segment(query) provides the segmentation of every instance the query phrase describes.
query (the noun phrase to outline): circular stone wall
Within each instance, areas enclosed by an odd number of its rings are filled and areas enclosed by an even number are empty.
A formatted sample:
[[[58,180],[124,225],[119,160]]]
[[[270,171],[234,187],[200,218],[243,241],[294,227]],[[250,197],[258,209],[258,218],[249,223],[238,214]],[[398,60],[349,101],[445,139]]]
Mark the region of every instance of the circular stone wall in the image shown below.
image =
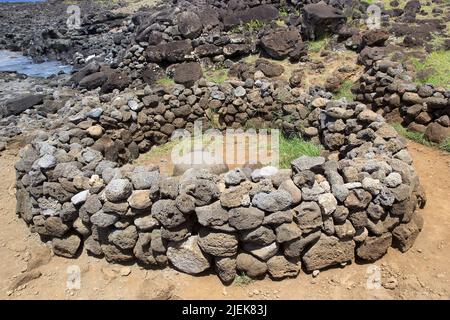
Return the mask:
[[[94,103],[84,101],[73,106],[74,113],[62,128],[50,133],[43,133],[22,150],[17,165],[17,212],[44,241],[50,240],[55,254],[69,258],[74,257],[84,248],[88,253],[115,263],[135,262],[151,267],[172,266],[183,272],[196,275],[213,269],[224,282],[231,282],[237,273],[244,273],[253,278],[263,277],[267,274],[276,279],[296,276],[302,268],[308,272],[346,263],[359,259],[371,262],[382,257],[391,245],[405,252],[412,246],[424,223],[417,209],[425,204],[425,198],[404,141],[385,120],[362,104],[328,100],[321,97],[284,91],[282,103],[278,98],[282,89],[258,80],[251,88],[237,81],[218,86],[200,80],[190,90],[178,85],[171,89],[157,88],[127,95],[104,95]],[[243,127],[248,123],[269,123],[286,131],[295,132],[322,144],[324,148],[322,157],[300,157],[291,163],[293,168],[268,176],[244,167],[219,176],[203,170],[189,170],[180,177],[162,176],[156,166],[137,167],[128,164],[153,145],[167,142],[172,132],[178,128],[192,129],[194,121],[211,122],[213,112],[217,115],[222,126]]]

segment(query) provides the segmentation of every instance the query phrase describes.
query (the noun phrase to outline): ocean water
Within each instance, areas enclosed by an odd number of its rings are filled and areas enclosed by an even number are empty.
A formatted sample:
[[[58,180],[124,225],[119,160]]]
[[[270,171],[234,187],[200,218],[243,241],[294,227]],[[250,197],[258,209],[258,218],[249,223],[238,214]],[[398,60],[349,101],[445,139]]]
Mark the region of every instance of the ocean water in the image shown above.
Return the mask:
[[[52,75],[60,73],[61,71],[65,73],[70,73],[72,70],[72,66],[64,65],[57,61],[51,61],[40,63],[34,63],[30,57],[25,56],[18,52],[14,52],[5,50],[0,50],[0,71],[18,72],[29,76],[46,78]]]

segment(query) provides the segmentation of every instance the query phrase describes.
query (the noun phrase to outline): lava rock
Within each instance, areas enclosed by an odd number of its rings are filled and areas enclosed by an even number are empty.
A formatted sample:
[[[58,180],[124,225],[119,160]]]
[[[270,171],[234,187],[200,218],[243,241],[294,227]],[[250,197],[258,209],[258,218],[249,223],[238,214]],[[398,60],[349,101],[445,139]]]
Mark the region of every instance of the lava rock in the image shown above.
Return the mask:
[[[206,270],[210,268],[210,259],[203,253],[198,244],[198,236],[192,236],[187,239],[181,242],[175,242],[169,243],[167,251],[167,257],[172,264],[179,270],[185,273],[193,275],[201,273]]]
[[[320,238],[304,255],[302,259],[304,265],[307,271],[311,271],[323,269],[327,267],[343,263],[354,260],[355,249],[355,245],[354,241],[341,241],[335,237],[322,234]]]

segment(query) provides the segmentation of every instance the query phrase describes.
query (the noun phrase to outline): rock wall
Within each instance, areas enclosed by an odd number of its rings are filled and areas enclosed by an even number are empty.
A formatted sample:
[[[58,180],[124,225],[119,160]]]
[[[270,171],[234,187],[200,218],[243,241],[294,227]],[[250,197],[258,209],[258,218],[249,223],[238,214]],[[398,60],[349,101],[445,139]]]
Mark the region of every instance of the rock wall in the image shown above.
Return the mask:
[[[450,88],[436,87],[430,84],[418,85],[413,82],[411,77],[400,63],[393,62],[386,57],[385,50],[381,48],[366,48],[359,54],[360,61],[367,67],[367,71],[361,78],[355,89],[357,100],[368,104],[376,111],[380,111],[389,121],[401,123],[410,130],[423,133],[432,142],[440,143],[450,136]]]
[[[264,81],[252,83],[229,82],[219,86],[201,80],[188,89],[178,85],[170,89],[150,88],[129,94],[109,94],[90,100],[86,97],[79,103],[72,106],[73,113],[62,128],[40,135],[20,152],[20,160],[17,164],[17,212],[44,241],[50,240],[55,254],[70,258],[75,256],[84,248],[89,253],[115,263],[136,262],[149,267],[162,267],[169,265],[189,274],[199,274],[213,269],[225,283],[231,282],[239,271],[257,279],[268,274],[275,279],[297,276],[302,267],[308,272],[360,259],[371,262],[382,257],[391,245],[405,252],[412,246],[423,225],[422,218],[416,209],[425,205],[426,200],[404,141],[380,116],[362,104],[328,100],[322,97],[296,93]],[[209,124],[214,119],[226,126],[243,127],[256,121],[300,133],[324,145],[322,157],[300,157],[292,162],[291,169],[266,174],[265,170],[237,169],[222,175],[216,175],[204,170],[189,170],[180,177],[170,177],[160,174],[157,166],[137,167],[129,163],[153,145],[165,143],[176,128],[191,129],[196,119]],[[289,93],[288,100],[278,100],[280,91]]]

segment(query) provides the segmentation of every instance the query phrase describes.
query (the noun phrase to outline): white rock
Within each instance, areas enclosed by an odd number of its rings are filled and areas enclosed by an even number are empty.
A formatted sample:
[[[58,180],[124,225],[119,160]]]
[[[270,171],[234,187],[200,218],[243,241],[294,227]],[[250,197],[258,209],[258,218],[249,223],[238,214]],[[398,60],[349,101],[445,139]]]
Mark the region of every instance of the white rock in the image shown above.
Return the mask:
[[[337,201],[333,194],[329,193],[325,193],[318,196],[318,201],[319,205],[321,208],[324,215],[329,215],[333,213],[336,209],[337,205]]]
[[[90,194],[89,190],[85,190],[85,191],[80,192],[72,197],[71,200],[72,204],[76,206],[83,204],[87,199],[87,198]]]

